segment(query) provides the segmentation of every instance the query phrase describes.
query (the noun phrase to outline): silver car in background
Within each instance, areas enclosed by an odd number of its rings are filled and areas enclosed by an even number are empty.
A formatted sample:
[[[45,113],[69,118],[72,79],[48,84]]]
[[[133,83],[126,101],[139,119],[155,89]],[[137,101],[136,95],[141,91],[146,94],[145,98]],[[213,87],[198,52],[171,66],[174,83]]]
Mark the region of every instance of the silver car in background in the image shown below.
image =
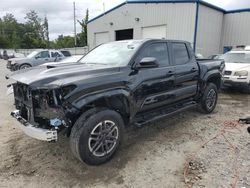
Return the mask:
[[[13,58],[8,60],[7,64],[7,68],[11,70],[11,71],[15,71],[32,67],[41,65],[48,62],[55,62],[60,61],[63,59],[65,59],[65,57],[61,51],[57,50],[37,50],[30,53],[27,57],[19,58]]]

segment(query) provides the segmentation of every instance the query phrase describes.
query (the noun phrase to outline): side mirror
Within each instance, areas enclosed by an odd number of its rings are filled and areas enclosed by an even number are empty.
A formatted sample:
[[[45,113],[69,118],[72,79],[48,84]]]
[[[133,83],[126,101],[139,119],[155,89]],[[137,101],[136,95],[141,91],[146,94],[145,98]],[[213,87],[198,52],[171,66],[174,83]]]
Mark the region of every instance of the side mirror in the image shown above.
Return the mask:
[[[159,65],[156,58],[152,57],[146,57],[142,59],[136,66],[136,68],[140,69],[141,68],[155,68],[159,66]]]
[[[39,56],[36,56],[35,59],[39,59]]]

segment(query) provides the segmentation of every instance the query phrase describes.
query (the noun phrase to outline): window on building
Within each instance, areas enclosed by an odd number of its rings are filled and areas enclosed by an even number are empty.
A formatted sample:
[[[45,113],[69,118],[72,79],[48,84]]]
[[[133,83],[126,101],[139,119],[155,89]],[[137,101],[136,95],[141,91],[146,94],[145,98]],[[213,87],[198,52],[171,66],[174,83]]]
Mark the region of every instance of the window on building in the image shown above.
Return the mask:
[[[115,31],[116,37],[116,41],[125,40],[133,39],[133,29],[127,29],[123,30],[119,30]]]

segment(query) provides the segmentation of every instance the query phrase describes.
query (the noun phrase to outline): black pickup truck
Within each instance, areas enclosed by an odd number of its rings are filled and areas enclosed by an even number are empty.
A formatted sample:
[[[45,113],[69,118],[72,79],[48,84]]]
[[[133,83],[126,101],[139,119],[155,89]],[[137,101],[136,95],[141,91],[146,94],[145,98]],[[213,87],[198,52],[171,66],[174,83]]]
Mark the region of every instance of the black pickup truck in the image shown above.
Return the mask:
[[[107,43],[99,46],[90,52],[78,62],[74,63],[37,67],[22,70],[6,76],[16,81],[11,85],[13,86],[16,110],[10,114],[20,122],[19,127],[28,135],[39,140],[50,141],[57,141],[58,133],[65,134],[70,137],[70,145],[73,153],[79,160],[92,165],[102,164],[111,158],[119,146],[122,139],[124,128],[128,125],[137,125],[141,126],[145,124],[195,106],[199,106],[205,113],[211,113],[216,106],[221,80],[221,74],[224,67],[224,62],[219,60],[197,61],[189,43],[184,41],[160,40],[132,40]]]

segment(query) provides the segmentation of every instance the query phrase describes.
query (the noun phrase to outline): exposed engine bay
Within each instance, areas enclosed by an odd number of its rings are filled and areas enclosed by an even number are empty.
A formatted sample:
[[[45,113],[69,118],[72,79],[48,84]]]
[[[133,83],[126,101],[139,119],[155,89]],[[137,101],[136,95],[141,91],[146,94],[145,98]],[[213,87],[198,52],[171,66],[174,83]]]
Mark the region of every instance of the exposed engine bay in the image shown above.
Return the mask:
[[[71,127],[72,121],[69,117],[69,114],[72,108],[67,102],[62,99],[67,94],[67,90],[63,89],[33,89],[29,86],[25,84],[17,82],[17,83],[13,84],[13,88],[15,101],[15,106],[19,113],[22,118],[34,126],[38,128],[46,129],[51,130],[56,130],[59,132],[66,128]],[[70,116],[71,118],[75,116]]]

